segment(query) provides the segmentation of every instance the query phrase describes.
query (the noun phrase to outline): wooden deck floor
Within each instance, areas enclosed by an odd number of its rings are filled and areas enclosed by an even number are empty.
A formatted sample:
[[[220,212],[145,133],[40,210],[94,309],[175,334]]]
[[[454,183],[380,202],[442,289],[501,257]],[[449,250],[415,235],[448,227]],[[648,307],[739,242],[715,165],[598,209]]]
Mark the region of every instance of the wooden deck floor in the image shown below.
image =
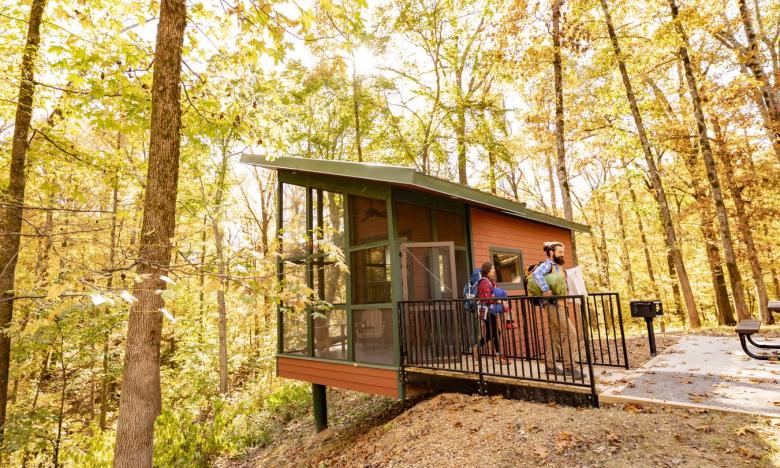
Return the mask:
[[[542,359],[508,358],[508,363],[502,363],[490,356],[481,356],[481,360],[476,360],[469,354],[462,354],[460,358],[419,360],[417,364],[406,365],[406,369],[422,373],[443,373],[447,375],[465,378],[478,375],[480,371],[480,362],[482,374],[488,377],[529,380],[555,384],[556,383],[566,386],[579,385],[590,386],[590,378],[586,364],[575,368],[583,374],[582,379],[575,379],[571,376],[557,373],[552,369],[547,369]],[[558,369],[562,367],[559,362]]]

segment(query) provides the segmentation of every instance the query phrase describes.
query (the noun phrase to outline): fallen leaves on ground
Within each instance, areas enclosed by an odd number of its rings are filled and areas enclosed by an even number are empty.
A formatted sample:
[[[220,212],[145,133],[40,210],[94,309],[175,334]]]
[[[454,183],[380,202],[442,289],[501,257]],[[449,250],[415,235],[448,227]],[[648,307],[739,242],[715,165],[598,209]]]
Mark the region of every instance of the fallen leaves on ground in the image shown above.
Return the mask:
[[[672,409],[634,405],[582,408],[455,394],[443,394],[417,404],[401,414],[390,408],[388,415],[400,414],[392,419],[383,420],[381,415],[372,416],[369,410],[360,418],[334,425],[323,435],[314,435],[310,416],[304,421],[295,421],[293,434],[281,434],[273,445],[256,453],[253,457],[219,467],[242,468],[265,466],[457,466],[462,468],[477,466],[720,466],[728,467],[759,466],[774,455],[767,455],[767,441],[775,436],[773,444],[780,444],[780,435],[774,420],[698,409]],[[331,406],[333,412],[360,411],[354,400],[347,407],[337,401]],[[329,403],[339,398],[333,396],[352,392],[329,392]],[[398,402],[392,408],[403,407]]]

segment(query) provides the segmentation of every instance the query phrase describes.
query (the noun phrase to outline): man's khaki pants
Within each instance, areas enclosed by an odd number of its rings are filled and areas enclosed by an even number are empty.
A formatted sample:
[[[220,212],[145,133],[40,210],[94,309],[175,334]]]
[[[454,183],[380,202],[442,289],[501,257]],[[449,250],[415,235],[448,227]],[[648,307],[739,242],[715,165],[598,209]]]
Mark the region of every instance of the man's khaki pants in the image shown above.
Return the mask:
[[[545,350],[545,363],[549,372],[553,369],[556,361],[562,360],[565,369],[573,369],[572,358],[577,359],[579,355],[579,349],[578,336],[574,327],[567,313],[567,307],[559,301],[545,301],[548,303],[543,307],[547,313],[548,327],[549,332],[545,337],[546,341]]]

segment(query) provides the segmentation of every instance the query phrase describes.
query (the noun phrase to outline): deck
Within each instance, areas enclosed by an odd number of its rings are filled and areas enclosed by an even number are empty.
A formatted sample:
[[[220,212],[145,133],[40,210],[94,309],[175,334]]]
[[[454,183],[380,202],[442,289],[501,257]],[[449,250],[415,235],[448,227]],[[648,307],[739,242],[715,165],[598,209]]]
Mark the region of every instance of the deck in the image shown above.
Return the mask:
[[[434,390],[494,393],[546,401],[559,401],[598,406],[596,382],[597,367],[628,367],[619,297],[614,293],[598,293],[585,298],[581,296],[556,296],[542,300],[526,296],[519,296],[501,300],[506,312],[491,324],[474,313],[467,312],[466,300],[408,301],[399,303],[402,346],[402,369],[405,383]],[[505,356],[505,361],[498,360],[496,350]]]

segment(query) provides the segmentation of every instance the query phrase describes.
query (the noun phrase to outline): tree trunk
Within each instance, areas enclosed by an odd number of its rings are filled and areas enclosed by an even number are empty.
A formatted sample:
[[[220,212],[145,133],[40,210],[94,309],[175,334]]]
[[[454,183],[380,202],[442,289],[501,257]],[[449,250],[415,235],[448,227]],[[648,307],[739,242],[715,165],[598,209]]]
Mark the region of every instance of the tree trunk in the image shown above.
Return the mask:
[[[0,237],[0,323],[0,442],[3,434],[6,418],[10,361],[10,337],[5,333],[12,322],[14,303],[15,273],[20,247],[26,180],[25,170],[28,147],[28,136],[31,125],[34,93],[34,69],[40,42],[40,28],[46,0],[32,0],[26,42],[22,58],[20,82],[11,150],[10,166],[8,187],[5,193],[5,206],[0,219],[0,229],[6,234]]]
[[[110,350],[111,330],[107,329],[104,335],[103,350],[102,375],[99,408],[99,425],[102,430],[106,430],[108,406],[108,394],[110,375]],[[118,191],[119,182],[117,173],[112,193],[112,205],[110,238],[109,267],[111,270],[115,269],[117,238],[117,216],[119,195]],[[113,287],[113,283],[114,275],[112,271],[109,275],[106,281],[106,288],[110,291]],[[121,134],[118,139],[121,143]]]
[[[631,197],[631,201],[635,217],[637,218],[637,225],[642,243],[646,266],[651,284],[657,294],[661,291],[656,279],[652,263],[652,259],[647,238],[638,204],[636,193],[633,187],[629,187],[629,192]]]
[[[677,271],[690,322],[692,329],[701,327],[697,308],[685,265],[679,248],[676,234],[673,227],[672,220],[667,198],[645,129],[622,54],[606,0],[600,0],[612,45],[618,64],[619,69],[643,151],[647,164],[653,188],[655,190],[660,207],[661,218],[672,259]]]
[[[225,298],[225,291],[228,287],[227,272],[227,263],[224,256],[223,239],[223,234],[220,227],[225,182],[228,169],[228,149],[226,144],[222,152],[222,159],[219,171],[214,203],[214,212],[211,216],[212,229],[214,238],[217,261],[217,266],[220,285],[216,292],[218,308],[219,362],[219,392],[224,395],[228,392],[228,362],[227,339],[227,322]]]
[[[677,139],[680,148],[676,150],[682,155],[685,164],[691,176],[690,183],[693,190],[693,196],[700,212],[700,229],[705,244],[705,248],[715,296],[718,324],[723,325],[735,325],[733,310],[728,292],[713,222],[710,199],[701,179],[698,161],[698,149],[693,138],[688,137],[687,127],[682,120],[686,120],[685,115],[681,121],[676,115],[664,93],[651,78],[646,78],[657,99],[664,109],[667,121],[672,125],[682,127],[685,133],[684,137]],[[678,72],[680,84],[679,93],[680,103],[684,98],[682,71],[678,68]]]
[[[353,72],[352,83],[353,91],[352,95],[353,99],[353,104],[355,123],[355,142],[358,161],[363,162],[360,121],[359,108],[359,84],[354,53],[352,53],[352,58]]]
[[[758,297],[760,317],[764,324],[769,325],[774,324],[774,319],[768,308],[768,294],[763,275],[763,270],[758,257],[758,252],[754,241],[752,228],[749,223],[746,203],[742,196],[742,187],[737,185],[735,178],[735,167],[732,155],[728,153],[724,136],[721,131],[720,125],[717,118],[713,116],[712,121],[715,134],[715,140],[718,146],[718,152],[725,171],[727,186],[734,202],[738,226],[738,231],[746,248],[746,252],[750,265]]]
[[[604,279],[604,283],[607,291],[611,291],[611,283],[609,273],[609,268],[610,262],[609,251],[607,243],[607,235],[604,220],[604,208],[602,205],[602,194],[599,193],[596,197],[599,212],[596,215],[599,231],[599,237],[600,247],[602,254],[602,259],[600,263],[600,267]]]
[[[497,164],[496,159],[495,153],[491,145],[488,149],[488,162],[489,166],[488,171],[489,185],[490,193],[496,196],[497,192],[497,187],[496,164]]]
[[[548,174],[548,180],[549,190],[551,201],[551,214],[558,216],[557,202],[555,190],[555,172],[554,174],[552,159],[547,151],[545,151],[547,168]]]
[[[166,289],[166,283],[160,276],[168,274],[171,258],[171,240],[174,235],[180,144],[181,111],[180,100],[180,87],[183,39],[186,19],[186,3],[182,0],[162,0],[160,10],[154,61],[149,157],[137,272],[141,280],[134,289],[135,300],[130,310],[116,440],[114,466],[132,468],[152,466],[154,421],[161,411],[160,364],[160,347],[164,301],[156,291]]]
[[[671,15],[680,38],[681,42],[678,52],[683,64],[696,122],[696,126],[700,149],[704,162],[718,221],[721,240],[724,248],[724,254],[726,266],[729,273],[737,316],[740,320],[751,317],[745,298],[741,276],[734,249],[733,241],[716,165],[707,133],[706,123],[701,100],[688,51],[688,38],[682,24],[678,18],[678,8],[675,0],[669,0]]]
[[[556,137],[557,173],[561,194],[564,216],[566,220],[573,221],[573,212],[569,179],[566,161],[564,108],[562,63],[561,52],[561,8],[564,0],[552,0],[553,52],[554,80],[556,102],[555,109],[555,133]],[[572,243],[572,256],[576,259],[576,252],[574,243]]]
[[[204,268],[205,268],[206,252],[206,245],[208,226],[208,222],[207,215],[204,215],[201,236],[201,242],[200,263],[198,272],[199,280],[199,334],[199,341],[204,344],[207,315],[206,313],[205,294],[205,282],[206,278]]]
[[[768,130],[778,162],[780,162],[780,92],[775,90],[763,68],[760,48],[757,35],[754,29],[751,15],[745,0],[738,0],[740,16],[748,43],[745,55],[739,59],[751,72],[758,83],[763,105],[766,111],[764,115],[768,118]]]
[[[59,405],[57,419],[57,430],[53,453],[53,465],[55,468],[59,467],[59,454],[62,437],[62,431],[65,413],[65,402],[67,383],[67,369],[65,361],[64,336],[61,329],[58,327],[60,342],[60,357],[61,379],[62,385],[60,395]]]
[[[616,196],[618,211],[618,217],[621,239],[623,263],[627,276],[627,280],[629,291],[632,296],[635,296],[635,286],[632,267],[630,257],[630,253],[628,245],[622,201],[616,192]]]
[[[467,167],[467,156],[465,138],[465,129],[466,125],[465,120],[465,110],[462,103],[460,101],[462,93],[458,92],[457,97],[459,102],[456,105],[456,113],[455,127],[457,146],[458,170],[459,183],[468,186]]]

